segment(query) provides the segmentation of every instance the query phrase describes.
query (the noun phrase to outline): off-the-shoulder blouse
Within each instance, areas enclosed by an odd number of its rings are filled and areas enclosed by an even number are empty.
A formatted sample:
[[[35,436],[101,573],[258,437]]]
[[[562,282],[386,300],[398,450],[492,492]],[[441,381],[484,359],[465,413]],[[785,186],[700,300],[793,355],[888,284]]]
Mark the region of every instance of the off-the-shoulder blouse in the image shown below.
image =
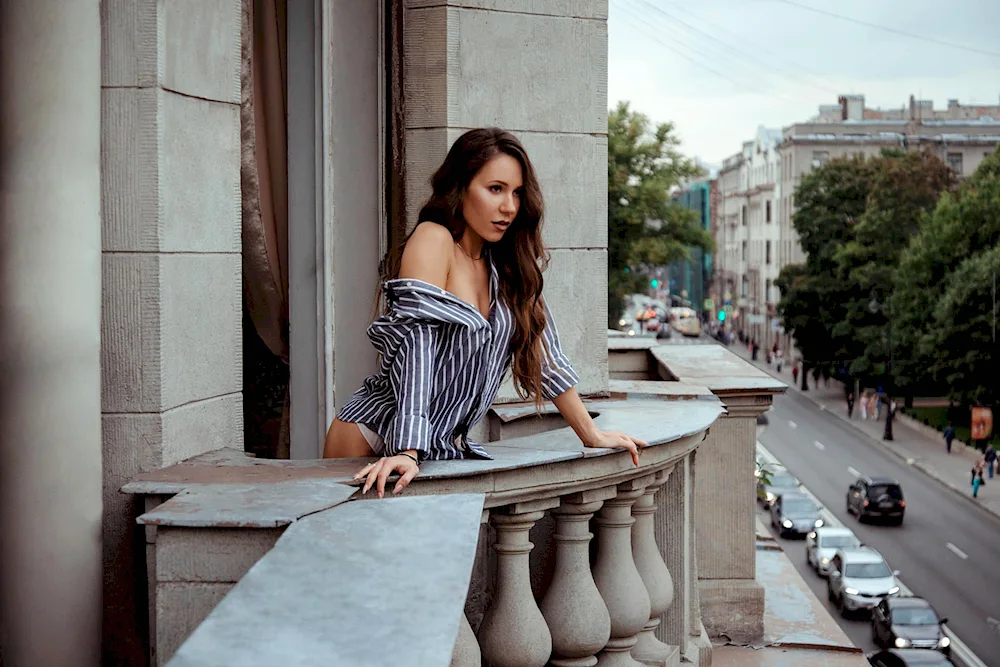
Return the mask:
[[[388,312],[372,323],[366,332],[380,356],[379,371],[368,378],[337,415],[342,421],[363,424],[383,438],[384,449],[376,454],[390,455],[409,450],[419,450],[421,459],[440,460],[472,457],[491,458],[483,447],[469,438],[467,432],[485,416],[501,385],[511,361],[510,342],[514,327],[513,313],[498,295],[498,273],[490,262],[491,309],[488,321],[475,307],[447,291],[426,282],[413,279],[394,279],[383,283]],[[574,386],[580,380],[563,352],[549,308],[545,305],[547,320],[543,335],[548,353],[543,356],[542,380],[543,398],[552,399]]]

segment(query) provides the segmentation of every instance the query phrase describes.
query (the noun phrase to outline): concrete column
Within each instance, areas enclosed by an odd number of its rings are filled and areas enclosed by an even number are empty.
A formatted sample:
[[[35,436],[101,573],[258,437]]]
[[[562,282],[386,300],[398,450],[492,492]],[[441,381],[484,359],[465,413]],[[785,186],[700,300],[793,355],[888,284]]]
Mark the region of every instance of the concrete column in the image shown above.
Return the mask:
[[[149,602],[135,592],[145,575],[136,564],[136,508],[118,489],[132,477],[221,447],[243,448],[242,397],[240,121],[241,0],[142,0],[101,0],[101,187],[103,274],[101,345],[104,467],[105,664],[131,664],[145,657],[146,607]]]
[[[493,513],[490,518],[496,530],[494,549],[497,553],[496,588],[492,603],[485,613],[478,637],[482,656],[488,664],[498,667],[542,667],[549,659],[552,649],[552,636],[532,594],[529,571],[529,554],[533,546],[527,536],[533,525],[544,516],[543,510],[530,512],[505,514]]]
[[[695,534],[699,581],[698,592],[703,623],[710,637],[725,635],[735,640],[751,640],[761,637],[763,630],[764,590],[755,580],[755,470],[756,417],[767,409],[772,401],[772,394],[758,394],[749,390],[741,393],[720,395],[729,413],[717,422],[697,452],[698,472],[695,487]]]
[[[676,650],[655,637],[655,632],[661,621],[661,617],[672,604],[674,597],[674,587],[671,573],[665,564],[654,533],[656,505],[655,495],[671,473],[672,469],[657,473],[655,481],[645,488],[643,496],[636,501],[632,511],[635,522],[632,532],[633,557],[650,599],[651,607],[650,619],[646,624],[633,651],[634,657],[643,662],[654,664],[665,662]]]
[[[98,0],[0,1],[0,340],[0,542],[0,662],[9,667],[101,665],[101,571],[100,272],[100,29]]]
[[[697,579],[693,547],[693,489],[691,473],[691,462],[692,454],[676,464],[655,498],[654,535],[673,582],[673,599],[660,624],[653,630],[656,637],[669,645],[678,646],[687,658],[689,630],[692,622],[692,597]]]
[[[555,667],[592,667],[597,664],[596,653],[605,647],[610,637],[610,615],[594,580],[589,555],[590,542],[593,536],[589,531],[589,521],[605,501],[615,496],[615,491],[612,487],[574,494],[562,498],[560,507],[551,512],[556,524],[554,534],[556,563],[551,584],[539,605],[552,634],[553,653],[549,664]]]
[[[404,55],[407,222],[414,226],[419,209],[430,193],[429,178],[458,136],[471,127],[500,126],[518,136],[535,166],[545,199],[544,238],[552,253],[551,265],[545,276],[545,294],[559,327],[563,347],[581,377],[580,394],[595,394],[608,392],[606,301],[602,296],[583,311],[578,307],[579,294],[605,295],[607,286],[607,0],[541,2],[518,0],[405,0]],[[516,400],[511,384],[502,387],[499,400]],[[496,67],[496,53],[504,54],[504,67]],[[524,85],[524,72],[531,72],[531,86]]]
[[[632,527],[636,520],[632,516],[632,507],[643,494],[645,485],[653,481],[653,475],[618,485],[616,497],[605,502],[595,523],[598,527],[598,547],[593,569],[594,580],[607,606],[611,620],[611,638],[598,657],[598,667],[641,667],[641,663],[634,659],[631,653],[650,616],[650,599],[633,557],[632,544]]]

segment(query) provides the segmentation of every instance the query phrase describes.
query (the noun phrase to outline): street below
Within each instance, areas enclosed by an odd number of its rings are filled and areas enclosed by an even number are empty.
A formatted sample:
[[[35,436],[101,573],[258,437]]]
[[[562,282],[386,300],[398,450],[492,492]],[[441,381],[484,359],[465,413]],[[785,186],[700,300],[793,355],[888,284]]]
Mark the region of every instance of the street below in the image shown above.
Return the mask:
[[[942,617],[948,618],[948,626],[987,666],[1000,667],[1000,635],[996,619],[1000,619],[1000,520],[885,450],[849,424],[823,410],[804,396],[794,392],[777,398],[768,416],[770,425],[758,440],[842,523],[864,543],[878,549],[913,594],[927,599]],[[902,486],[906,502],[906,518],[901,527],[861,523],[846,511],[847,488],[858,475],[881,475],[895,478]],[[841,619],[833,604],[827,601],[827,584],[806,564],[804,540],[778,538],[786,552],[819,599],[824,602],[853,642],[867,651],[874,650],[868,617]],[[762,513],[760,518],[769,526],[768,514]]]

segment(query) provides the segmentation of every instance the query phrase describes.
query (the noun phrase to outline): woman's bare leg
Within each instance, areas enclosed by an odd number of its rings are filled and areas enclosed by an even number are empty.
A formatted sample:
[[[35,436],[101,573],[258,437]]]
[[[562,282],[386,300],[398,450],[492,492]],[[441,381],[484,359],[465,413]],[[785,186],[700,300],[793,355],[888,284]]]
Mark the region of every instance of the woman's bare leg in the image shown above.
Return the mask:
[[[342,421],[336,418],[327,433],[325,441],[323,458],[339,458],[372,457],[376,456],[359,428],[357,424]]]

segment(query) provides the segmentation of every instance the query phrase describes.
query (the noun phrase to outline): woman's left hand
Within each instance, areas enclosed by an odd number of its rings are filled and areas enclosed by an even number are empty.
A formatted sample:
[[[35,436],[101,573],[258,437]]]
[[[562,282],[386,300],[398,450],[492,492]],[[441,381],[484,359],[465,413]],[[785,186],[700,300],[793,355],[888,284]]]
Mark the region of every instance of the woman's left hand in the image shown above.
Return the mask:
[[[630,452],[635,466],[639,465],[639,457],[638,448],[648,446],[646,442],[618,431],[597,431],[593,437],[584,442],[585,446],[595,448],[606,448],[611,449],[622,448],[626,449]]]

